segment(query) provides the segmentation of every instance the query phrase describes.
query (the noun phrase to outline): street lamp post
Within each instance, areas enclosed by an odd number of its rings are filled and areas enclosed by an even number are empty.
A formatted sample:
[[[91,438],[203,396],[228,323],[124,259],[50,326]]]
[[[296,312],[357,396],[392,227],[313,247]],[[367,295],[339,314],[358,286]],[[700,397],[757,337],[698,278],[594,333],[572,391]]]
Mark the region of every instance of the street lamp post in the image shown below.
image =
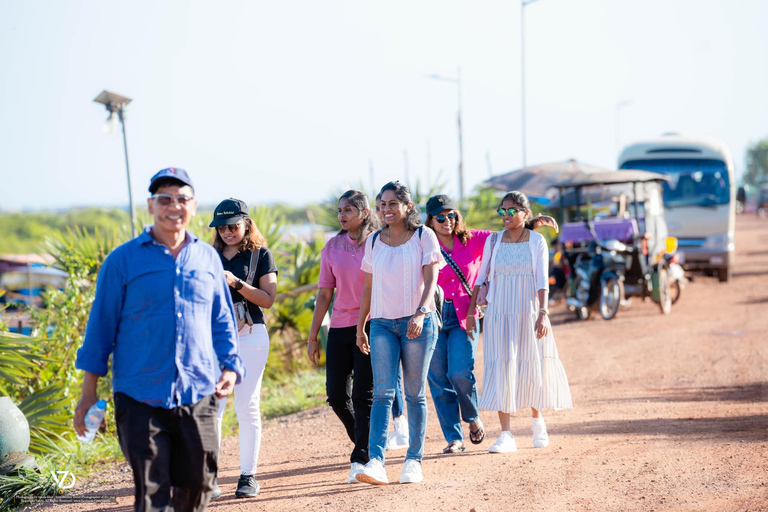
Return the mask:
[[[464,186],[463,163],[463,138],[462,134],[463,130],[462,125],[462,99],[461,76],[461,68],[458,68],[456,78],[445,77],[440,75],[427,75],[427,78],[454,83],[457,87],[457,100],[458,110],[457,115],[458,137],[458,150],[459,154],[458,169],[459,195],[459,199],[461,202],[464,198]]]
[[[538,0],[521,0],[521,28],[520,32],[521,36],[521,128],[522,132],[521,136],[522,154],[522,168],[527,167],[526,148],[526,103],[525,88],[526,84],[525,79],[525,34],[524,29],[525,25],[524,20],[525,7],[533,3]]]
[[[129,211],[132,235],[135,239],[137,235],[134,204],[132,198],[132,191],[128,155],[127,142],[124,119],[124,109],[132,100],[128,98],[105,90],[93,101],[104,105],[110,114],[104,127],[105,133],[113,133],[119,120],[122,128],[127,180],[128,188]]]

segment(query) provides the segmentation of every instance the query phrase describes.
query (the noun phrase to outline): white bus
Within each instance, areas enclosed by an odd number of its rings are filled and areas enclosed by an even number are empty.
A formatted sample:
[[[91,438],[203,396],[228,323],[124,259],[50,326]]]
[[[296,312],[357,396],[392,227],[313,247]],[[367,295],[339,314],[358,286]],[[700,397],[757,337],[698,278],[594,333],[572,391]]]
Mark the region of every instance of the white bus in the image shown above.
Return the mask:
[[[716,274],[721,282],[731,281],[734,247],[735,213],[735,190],[733,162],[729,151],[724,144],[713,140],[688,138],[675,134],[666,134],[660,138],[634,143],[624,148],[618,160],[618,169],[637,169],[657,172],[667,175],[670,181],[664,184],[663,193],[665,212],[670,235],[678,238],[680,251],[684,254],[685,268]]]

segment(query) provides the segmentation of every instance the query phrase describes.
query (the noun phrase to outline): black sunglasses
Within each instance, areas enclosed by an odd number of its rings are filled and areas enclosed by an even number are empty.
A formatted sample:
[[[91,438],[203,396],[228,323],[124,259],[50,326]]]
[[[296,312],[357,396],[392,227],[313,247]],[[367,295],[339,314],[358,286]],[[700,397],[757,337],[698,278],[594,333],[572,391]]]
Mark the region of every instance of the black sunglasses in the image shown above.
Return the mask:
[[[228,231],[230,231],[234,233],[237,232],[242,224],[241,222],[237,222],[237,223],[229,225],[225,225],[217,226],[217,229],[219,233],[224,233]]]
[[[503,217],[507,215],[513,217],[518,213],[524,210],[521,209],[509,208],[505,210],[504,208],[500,208],[496,211],[500,217]]]
[[[442,214],[440,214],[434,217],[434,218],[437,222],[441,224],[445,222],[447,218],[453,221],[456,221],[457,217],[458,217],[456,213],[451,212],[446,215]]]

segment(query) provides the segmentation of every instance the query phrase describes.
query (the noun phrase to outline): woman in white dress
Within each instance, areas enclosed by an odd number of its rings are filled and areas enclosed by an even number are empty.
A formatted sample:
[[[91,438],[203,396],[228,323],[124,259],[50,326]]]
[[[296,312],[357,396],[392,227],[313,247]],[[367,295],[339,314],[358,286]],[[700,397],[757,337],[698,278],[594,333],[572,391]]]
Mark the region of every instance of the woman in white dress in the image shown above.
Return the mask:
[[[467,318],[467,333],[473,332],[476,321],[473,314],[481,286],[487,281],[487,309],[485,317],[484,352],[484,378],[479,404],[480,409],[498,411],[502,433],[488,451],[492,453],[506,453],[516,451],[516,443],[510,429],[510,415],[520,408],[532,407],[533,446],[539,448],[548,446],[548,433],[540,411],[544,408],[571,409],[572,405],[566,374],[559,359],[548,315],[548,250],[545,238],[525,227],[531,218],[530,202],[522,192],[514,191],[505,195],[497,212],[503,219],[505,229],[489,237],[485,243],[482,266],[474,288]]]

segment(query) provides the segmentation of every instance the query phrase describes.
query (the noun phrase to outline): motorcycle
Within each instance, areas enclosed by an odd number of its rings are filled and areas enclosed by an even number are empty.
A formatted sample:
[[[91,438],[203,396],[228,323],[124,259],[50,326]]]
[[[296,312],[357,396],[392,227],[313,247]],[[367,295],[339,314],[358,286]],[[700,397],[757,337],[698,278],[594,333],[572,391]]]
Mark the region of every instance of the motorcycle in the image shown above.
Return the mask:
[[[571,296],[567,298],[566,302],[570,309],[574,310],[579,320],[587,320],[590,316],[591,310],[596,306],[603,319],[610,320],[615,316],[624,298],[624,284],[629,255],[632,251],[631,247],[617,240],[592,241],[588,244],[587,251],[581,254],[576,258],[571,286]]]

